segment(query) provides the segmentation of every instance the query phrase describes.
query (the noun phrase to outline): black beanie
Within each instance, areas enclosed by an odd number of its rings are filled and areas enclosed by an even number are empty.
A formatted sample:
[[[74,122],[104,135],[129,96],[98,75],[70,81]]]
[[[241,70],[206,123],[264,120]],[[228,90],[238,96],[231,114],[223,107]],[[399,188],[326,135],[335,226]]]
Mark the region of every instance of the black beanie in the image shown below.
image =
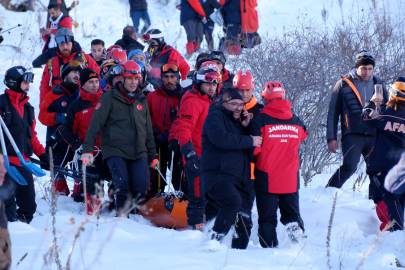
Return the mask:
[[[373,56],[369,53],[367,51],[363,51],[359,53],[356,56],[355,68],[357,68],[362,65],[372,65],[374,68],[375,66],[375,60]]]
[[[228,88],[224,90],[223,89],[222,102],[228,102],[232,100],[238,99],[243,101],[243,97],[241,93],[240,89],[236,88]]]
[[[81,86],[85,85],[87,81],[93,78],[98,78],[99,80],[99,74],[98,76],[97,72],[92,69],[88,68],[84,69],[80,72],[80,80]]]

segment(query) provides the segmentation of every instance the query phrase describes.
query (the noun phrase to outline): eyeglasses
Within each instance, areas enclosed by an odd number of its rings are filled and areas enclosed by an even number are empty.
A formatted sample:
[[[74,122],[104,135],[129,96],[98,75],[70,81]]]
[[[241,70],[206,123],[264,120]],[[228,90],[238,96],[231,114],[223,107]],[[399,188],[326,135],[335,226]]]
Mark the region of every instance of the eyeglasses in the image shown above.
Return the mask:
[[[162,72],[167,72],[171,69],[174,72],[179,72],[179,68],[176,64],[172,63],[168,63],[162,66]]]
[[[33,83],[34,79],[34,74],[30,72],[27,72],[23,74],[23,79],[21,79],[25,82],[29,83]]]
[[[73,41],[72,37],[68,36],[59,36],[55,38],[57,44],[67,43]]]
[[[215,72],[210,72],[204,75],[198,74],[197,74],[196,78],[197,80],[201,80],[208,83],[220,83],[222,82],[222,78],[220,74]]]
[[[233,103],[228,102],[227,103],[235,108],[243,108],[244,106],[244,104],[242,103],[238,104],[240,103],[231,102]]]

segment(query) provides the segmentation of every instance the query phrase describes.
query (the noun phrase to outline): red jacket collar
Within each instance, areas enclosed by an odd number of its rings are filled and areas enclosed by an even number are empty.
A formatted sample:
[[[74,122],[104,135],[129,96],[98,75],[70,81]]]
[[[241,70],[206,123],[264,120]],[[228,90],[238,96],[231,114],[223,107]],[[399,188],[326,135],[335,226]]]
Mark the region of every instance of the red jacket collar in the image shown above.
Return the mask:
[[[221,73],[222,77],[222,82],[223,82],[227,81],[230,77],[230,72],[224,68],[223,69]]]
[[[266,114],[274,118],[284,120],[291,119],[293,116],[291,109],[292,104],[288,100],[276,99],[278,100],[269,101],[264,107],[261,113],[262,114]]]
[[[206,94],[202,94],[199,90],[196,89],[196,85],[193,85],[192,89],[189,90],[191,93],[197,96],[202,99],[207,101],[212,102],[212,98],[211,98],[207,95]]]
[[[87,92],[81,88],[80,89],[80,98],[85,101],[89,101],[91,102],[93,106],[98,102],[103,92],[102,93],[101,87],[100,87],[98,92],[92,94],[88,92]]]
[[[8,96],[12,104],[16,104],[22,106],[23,106],[28,102],[29,98],[26,94],[16,92],[9,89],[6,89],[5,92]]]

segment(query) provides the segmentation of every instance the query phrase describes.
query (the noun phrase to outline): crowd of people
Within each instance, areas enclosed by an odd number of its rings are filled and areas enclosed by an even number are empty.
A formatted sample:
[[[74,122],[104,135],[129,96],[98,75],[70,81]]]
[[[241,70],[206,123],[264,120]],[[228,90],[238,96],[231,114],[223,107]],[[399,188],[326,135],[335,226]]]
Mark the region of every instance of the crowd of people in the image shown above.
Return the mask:
[[[107,49],[103,40],[97,38],[91,42],[91,54],[84,53],[71,30],[71,20],[60,13],[57,3],[49,6],[51,31],[45,30],[41,32],[46,39],[45,51],[34,61],[37,66],[45,65],[40,87],[39,121],[47,127],[46,148],[39,142],[35,128],[36,122],[34,109],[29,103],[28,92],[35,75],[22,66],[12,67],[6,71],[4,83],[8,87],[0,98],[0,114],[16,145],[18,152],[9,136],[2,145],[2,151],[10,165],[6,180],[0,191],[8,220],[30,223],[36,210],[35,193],[32,174],[23,166],[33,154],[39,157],[42,169],[49,170],[51,151],[55,166],[63,167],[73,160],[81,169],[86,164],[88,173],[100,175],[98,180],[86,181],[87,193],[80,179],[75,180],[71,196],[78,202],[85,201],[88,214],[99,213],[102,197],[103,181],[109,182],[110,209],[118,216],[126,216],[130,213],[137,214],[142,203],[165,190],[167,184],[164,178],[170,170],[171,183],[175,190],[181,190],[188,201],[186,212],[188,225],[191,230],[202,230],[207,222],[215,220],[209,236],[212,241],[221,241],[234,225],[235,231],[232,241],[232,248],[245,249],[248,245],[252,223],[252,210],[255,200],[257,204],[260,241],[262,247],[276,247],[278,243],[276,229],[278,221],[276,210],[280,209],[280,222],[286,226],[287,234],[293,243],[299,243],[305,230],[299,207],[299,144],[306,139],[308,132],[302,120],[292,113],[292,104],[286,98],[286,91],[280,82],[270,80],[262,86],[257,86],[251,71],[241,70],[233,74],[226,68],[226,56],[221,50],[198,54],[193,71],[178,51],[165,42],[164,33],[158,29],[146,29],[142,37],[143,45],[136,40],[137,29],[131,26],[124,27],[122,38]],[[381,229],[390,221],[397,221],[391,230],[403,229],[403,178],[401,154],[405,151],[405,78],[399,77],[386,92],[381,80],[373,75],[376,61],[370,53],[363,51],[356,55],[356,66],[338,81],[333,91],[328,115],[327,136],[329,150],[335,153],[338,147],[338,123],[340,118],[343,163],[329,181],[327,186],[340,188],[355,171],[361,154],[368,160],[367,172],[370,177],[369,197],[377,204],[377,214],[383,223]],[[58,172],[54,178],[55,189],[61,196],[69,196],[71,192],[63,173]],[[149,18],[132,4],[133,19]],[[26,185],[19,183],[16,178],[19,174],[27,181]],[[261,88],[260,101],[254,94],[254,88]],[[194,8],[196,3],[182,1],[182,12],[186,4]],[[191,79],[191,85],[183,85],[186,78]]]

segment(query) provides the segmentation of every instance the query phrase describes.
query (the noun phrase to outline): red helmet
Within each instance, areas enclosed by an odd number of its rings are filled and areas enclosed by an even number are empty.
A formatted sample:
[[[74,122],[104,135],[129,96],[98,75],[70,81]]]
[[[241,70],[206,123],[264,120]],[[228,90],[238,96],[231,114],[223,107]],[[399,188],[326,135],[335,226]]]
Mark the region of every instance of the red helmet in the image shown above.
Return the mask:
[[[285,91],[281,83],[274,81],[269,81],[264,84],[261,94],[261,96],[263,99],[263,100],[267,101],[275,99],[285,99]]]
[[[199,70],[196,74],[196,77],[197,83],[207,83],[211,84],[215,83],[218,84],[222,82],[222,77],[217,66],[214,62],[208,61],[202,64]]]
[[[111,49],[118,48],[122,49],[122,47],[118,45],[114,45],[110,46],[107,50],[107,53],[111,52],[113,50]]]
[[[107,59],[117,60],[120,62],[116,64],[119,64],[126,61],[127,60],[127,56],[125,51],[123,49],[119,48],[114,48],[110,51],[112,52],[107,53]]]
[[[141,77],[141,69],[138,64],[135,61],[129,60],[121,64],[120,70],[119,73],[122,77]]]
[[[244,70],[239,70],[235,75],[233,81],[233,87],[241,89],[253,89],[255,85],[255,82],[252,75],[250,71]]]

